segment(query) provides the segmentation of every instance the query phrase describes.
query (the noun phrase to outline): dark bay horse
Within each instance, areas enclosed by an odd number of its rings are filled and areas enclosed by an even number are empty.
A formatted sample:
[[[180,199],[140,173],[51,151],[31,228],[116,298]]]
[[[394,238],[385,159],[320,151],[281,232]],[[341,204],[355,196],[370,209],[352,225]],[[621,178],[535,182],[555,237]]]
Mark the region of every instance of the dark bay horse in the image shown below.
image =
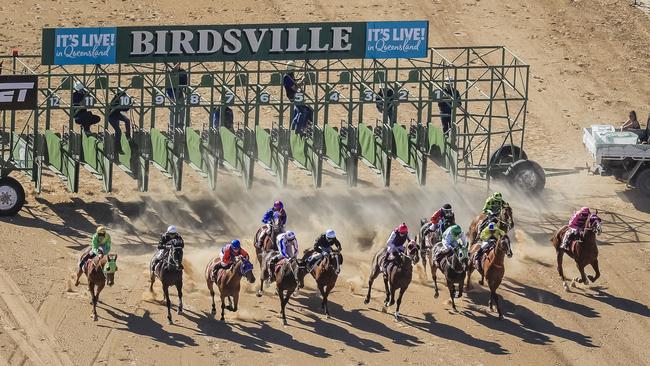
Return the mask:
[[[478,284],[483,285],[484,279],[487,279],[488,284],[490,291],[490,297],[489,304],[490,310],[493,310],[493,305],[495,305],[500,319],[503,318],[496,291],[500,285],[505,273],[505,269],[504,264],[505,256],[512,257],[511,241],[507,235],[504,235],[494,247],[487,252],[483,254],[479,267],[475,268],[474,257],[481,244],[474,244],[470,251],[473,254],[469,264],[466,285],[468,292],[471,287],[471,275],[474,269],[480,273],[481,279]]]
[[[156,256],[152,257],[150,265],[150,291],[153,292],[153,287],[156,277],[160,280],[166,302],[168,315],[167,316],[169,323],[173,325],[171,313],[171,303],[169,295],[169,286],[175,286],[177,290],[179,301],[178,310],[178,314],[181,314],[183,310],[182,294],[183,278],[183,271],[181,267],[181,260],[180,260],[182,248],[172,246],[167,249],[162,261],[159,262],[155,268],[151,268]]]
[[[298,286],[304,287],[304,278],[307,273],[307,266],[302,260],[294,257],[290,259],[286,258],[280,259],[270,270],[274,271],[275,275],[276,291],[279,297],[281,306],[281,314],[284,324],[287,324],[285,312],[285,308],[291,296]],[[260,280],[260,289],[258,293],[258,297],[262,295],[264,279],[270,278],[266,274],[266,267],[262,271],[262,276]],[[263,262],[266,263],[278,252],[270,252],[266,254]]]
[[[221,303],[221,321],[224,321],[224,309],[234,312],[237,312],[240,289],[240,282],[243,277],[247,279],[249,283],[254,283],[256,280],[253,274],[253,265],[245,258],[238,256],[235,261],[228,270],[222,270],[219,276],[214,271],[216,264],[220,262],[220,258],[213,258],[208,265],[205,272],[206,281],[212,300],[212,315],[216,315],[216,307],[214,297],[214,284],[216,283],[220,293]],[[229,306],[224,305],[226,298],[228,298]]]
[[[388,273],[384,276],[384,280],[386,295],[384,306],[388,307],[397,302],[397,306],[394,315],[396,320],[399,320],[399,311],[402,298],[407,289],[410,284],[412,277],[412,268],[419,260],[419,246],[415,240],[412,240],[405,245],[405,252],[400,252],[398,259],[388,266]],[[381,265],[383,258],[387,253],[386,248],[381,248],[374,257],[368,284],[368,292],[363,304],[369,304],[373,282],[382,271]],[[400,290],[399,296],[395,300],[395,294],[398,289]]]
[[[582,238],[569,244],[570,251],[565,251],[560,248],[564,235],[569,228],[565,226],[556,232],[551,239],[551,241],[556,251],[557,257],[557,270],[562,281],[564,289],[568,291],[568,286],[563,271],[563,256],[565,253],[575,260],[581,277],[573,279],[579,283],[588,284],[589,280],[594,283],[600,277],[600,273],[598,259],[597,234],[602,231],[602,221],[598,216],[596,210],[587,221]],[[595,276],[587,276],[584,271],[586,265],[591,265],[595,272]]]
[[[499,213],[495,217],[491,218],[485,213],[481,213],[472,220],[467,235],[469,245],[478,243],[481,226],[486,226],[484,223],[486,219],[490,219],[497,224],[500,229],[506,233],[515,227],[512,209],[509,204],[504,204]]]
[[[261,272],[260,276],[263,277],[263,259],[266,253],[276,250],[276,238],[281,232],[280,217],[279,213],[275,213],[270,224],[269,224],[271,229],[269,235],[264,234],[266,225],[262,226],[257,230],[253,241],[257,257]]]
[[[468,255],[466,247],[457,246],[449,256],[446,256],[437,261],[435,257],[442,248],[443,244],[440,242],[433,248],[433,260],[431,260],[431,271],[433,279],[435,293],[434,294],[434,298],[439,298],[439,291],[437,283],[437,270],[439,269],[445,275],[447,286],[449,290],[452,303],[452,308],[457,311],[454,300],[456,292],[455,286],[458,285],[458,298],[462,297],[463,291],[463,287],[468,264]]]
[[[92,315],[94,321],[98,321],[98,316],[96,310],[96,306],[101,292],[106,285],[111,286],[114,284],[114,278],[117,267],[116,263],[118,255],[114,254],[105,255],[100,252],[100,254],[86,261],[83,269],[88,281],[88,288],[91,295],[91,302],[93,306]],[[87,255],[91,248],[89,247],[80,255],[80,261]],[[75,284],[78,285],[78,278]]]
[[[343,262],[343,258],[340,252],[336,251],[331,251],[324,254],[320,261],[312,268],[311,273],[317,284],[317,286],[322,298],[321,308],[325,313],[329,319],[328,302],[328,296],[336,284],[338,277],[338,271],[340,270],[340,266]],[[309,253],[305,253],[306,257]],[[306,261],[304,257],[302,261]]]

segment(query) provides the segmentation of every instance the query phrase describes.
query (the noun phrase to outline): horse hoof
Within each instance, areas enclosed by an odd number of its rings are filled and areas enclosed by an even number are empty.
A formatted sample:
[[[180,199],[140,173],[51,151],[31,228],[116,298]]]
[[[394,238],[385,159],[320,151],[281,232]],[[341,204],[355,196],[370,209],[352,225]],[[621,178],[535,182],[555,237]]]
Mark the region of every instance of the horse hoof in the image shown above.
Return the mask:
[[[178,315],[183,314],[183,310],[182,309],[178,309],[177,314],[180,314]]]
[[[435,293],[434,295],[434,299],[435,297],[436,299],[439,297],[439,293]]]
[[[588,276],[588,278],[592,283],[596,281],[595,277],[593,276]]]
[[[566,292],[569,292],[569,286],[565,283],[567,282],[563,282],[563,287]]]
[[[262,292],[260,291],[259,290],[256,294],[257,297],[262,297]]]
[[[499,314],[498,318],[499,320],[503,320],[504,318],[505,317],[501,314]]]
[[[363,303],[367,305],[368,303],[369,305],[369,299],[367,298],[365,299],[364,299]]]

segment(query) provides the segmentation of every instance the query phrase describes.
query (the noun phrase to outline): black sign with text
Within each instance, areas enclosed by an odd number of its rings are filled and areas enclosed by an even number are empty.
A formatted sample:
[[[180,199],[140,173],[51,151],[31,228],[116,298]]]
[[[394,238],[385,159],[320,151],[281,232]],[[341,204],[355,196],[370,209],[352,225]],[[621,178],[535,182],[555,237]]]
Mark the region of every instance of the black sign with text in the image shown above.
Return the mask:
[[[36,109],[38,104],[37,100],[38,82],[38,77],[34,75],[0,75],[0,110],[27,110]]]

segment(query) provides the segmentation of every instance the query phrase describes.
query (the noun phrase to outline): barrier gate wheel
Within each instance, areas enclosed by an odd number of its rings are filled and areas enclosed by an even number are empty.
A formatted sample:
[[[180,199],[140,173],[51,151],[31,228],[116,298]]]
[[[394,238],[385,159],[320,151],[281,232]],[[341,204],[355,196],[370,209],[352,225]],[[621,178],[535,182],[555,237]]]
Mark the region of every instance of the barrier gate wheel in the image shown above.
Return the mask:
[[[508,170],[505,173],[506,179],[517,189],[523,192],[535,194],[541,192],[544,188],[546,180],[544,169],[536,162],[529,160],[519,160],[510,166]]]
[[[25,193],[23,188],[19,182],[13,178],[8,176],[0,178],[0,216],[12,216],[18,213],[25,203]]]

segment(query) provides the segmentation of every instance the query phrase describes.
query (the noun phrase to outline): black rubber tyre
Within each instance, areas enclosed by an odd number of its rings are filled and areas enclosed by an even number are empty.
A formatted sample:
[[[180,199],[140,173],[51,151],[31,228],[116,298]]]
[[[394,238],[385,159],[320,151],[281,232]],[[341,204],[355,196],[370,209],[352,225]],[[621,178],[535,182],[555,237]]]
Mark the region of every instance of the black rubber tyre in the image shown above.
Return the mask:
[[[544,169],[536,162],[529,160],[519,160],[510,166],[504,175],[511,185],[520,191],[527,193],[535,194],[539,193],[544,189],[546,180]]]
[[[493,165],[506,164],[511,164],[515,163],[517,159],[522,160],[528,160],[526,153],[519,147],[515,145],[505,145],[494,152],[490,158],[490,165],[495,166]]]
[[[648,197],[650,197],[650,168],[648,168],[639,173],[635,180],[635,185],[636,189],[644,195]]]
[[[22,186],[16,179],[7,176],[0,178],[0,216],[12,216],[17,214],[23,206],[25,202],[25,192]]]

